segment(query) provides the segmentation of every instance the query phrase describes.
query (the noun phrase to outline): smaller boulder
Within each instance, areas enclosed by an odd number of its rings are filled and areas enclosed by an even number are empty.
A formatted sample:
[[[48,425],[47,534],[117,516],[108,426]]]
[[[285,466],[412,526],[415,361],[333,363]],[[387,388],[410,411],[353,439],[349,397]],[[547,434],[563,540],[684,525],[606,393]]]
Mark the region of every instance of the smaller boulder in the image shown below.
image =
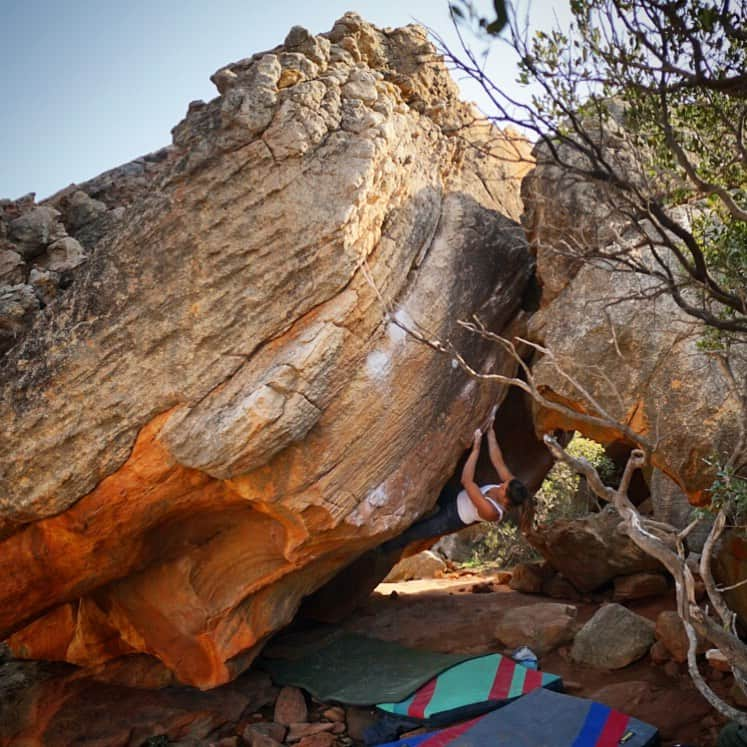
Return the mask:
[[[332,747],[335,743],[335,736],[331,733],[327,731],[324,731],[303,737],[298,743],[298,747]]]
[[[56,272],[62,272],[73,269],[86,261],[86,255],[82,246],[76,239],[68,236],[56,241],[49,246],[45,255],[38,260],[37,264],[43,268]]]
[[[526,593],[541,593],[545,576],[544,572],[539,563],[520,563],[513,568],[511,578],[509,582],[509,587],[514,590]]]
[[[300,723],[294,723],[289,725],[289,729],[286,738],[285,742],[295,742],[318,734],[324,732],[330,732],[334,727],[334,722],[319,722],[315,723],[304,722]]]
[[[647,572],[641,572],[623,576],[619,576],[614,579],[614,587],[613,600],[617,602],[638,599],[665,594],[669,589],[667,578],[663,574]]]
[[[52,207],[38,206],[24,213],[14,220],[10,222],[8,231],[10,239],[16,244],[18,252],[26,259],[30,259],[42,254],[48,245],[65,236],[66,232],[60,220],[60,213]]]
[[[573,639],[577,610],[575,606],[556,603],[540,603],[515,608],[505,613],[496,627],[496,636],[507,648],[516,648],[523,645],[527,646],[540,656]]]
[[[575,662],[597,669],[619,669],[645,656],[654,642],[654,623],[618,604],[612,603],[601,607],[576,635],[571,651],[571,657]]]
[[[345,713],[344,709],[340,706],[333,706],[326,709],[322,712],[322,716],[327,720],[335,722],[345,722]]]
[[[279,693],[275,704],[274,715],[274,721],[279,724],[290,726],[291,724],[295,724],[307,721],[308,715],[308,707],[303,693],[299,688],[288,686],[282,688]]]
[[[107,211],[107,206],[102,202],[92,198],[85,192],[81,190],[76,190],[68,200],[66,212],[66,219],[70,230],[75,231],[92,222],[101,215]]]
[[[433,578],[446,571],[446,564],[444,560],[435,553],[429,550],[427,550],[405,558],[404,558],[395,565],[383,581],[389,583],[406,581],[416,579],[422,579]]]

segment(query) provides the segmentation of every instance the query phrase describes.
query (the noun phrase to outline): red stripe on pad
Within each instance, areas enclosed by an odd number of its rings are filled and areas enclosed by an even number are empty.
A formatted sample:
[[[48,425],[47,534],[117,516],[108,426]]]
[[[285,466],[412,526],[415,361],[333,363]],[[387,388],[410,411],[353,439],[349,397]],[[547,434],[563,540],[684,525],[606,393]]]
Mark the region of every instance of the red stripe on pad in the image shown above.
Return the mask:
[[[527,693],[537,688],[542,686],[542,672],[528,668],[526,674],[523,687],[523,693]]]
[[[609,715],[600,735],[596,743],[595,747],[618,747],[621,738],[624,734],[630,717],[613,709]]]
[[[435,733],[433,737],[427,739],[420,743],[419,747],[445,747],[452,741],[463,734],[475,725],[481,717],[466,722],[453,727],[448,728]]]
[[[507,697],[513,677],[516,665],[512,660],[507,657],[502,657],[497,670],[490,692],[488,696],[488,700],[499,700]]]
[[[425,711],[432,698],[436,688],[438,678],[434,678],[421,688],[416,694],[408,708],[407,715],[417,718],[425,718]]]

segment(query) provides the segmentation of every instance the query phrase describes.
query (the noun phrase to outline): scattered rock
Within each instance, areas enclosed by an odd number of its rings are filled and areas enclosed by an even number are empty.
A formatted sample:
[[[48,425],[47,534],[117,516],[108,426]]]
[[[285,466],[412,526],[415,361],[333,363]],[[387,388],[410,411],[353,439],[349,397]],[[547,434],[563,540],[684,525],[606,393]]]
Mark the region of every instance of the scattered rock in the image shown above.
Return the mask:
[[[143,745],[149,738],[163,736],[161,744],[176,743],[207,745],[210,736],[223,727],[235,725],[246,708],[252,707],[251,678],[247,679],[247,693],[234,685],[206,692],[188,688],[168,688],[160,690],[147,690],[100,683],[66,665],[11,661],[0,667],[0,744],[56,745],[93,744],[109,747],[117,745]]]
[[[334,726],[334,722],[319,722],[315,723],[303,722],[290,724],[288,732],[286,736],[286,742],[292,742],[324,732],[328,732],[332,730]]]
[[[650,649],[654,641],[654,623],[615,603],[603,605],[577,634],[574,640],[571,652],[571,658],[578,663],[598,669],[619,669],[643,657]]]
[[[667,577],[658,573],[641,572],[624,576],[619,576],[614,579],[614,586],[613,601],[626,601],[660,595],[667,593],[669,589]]]
[[[685,629],[681,619],[675,611],[662,611],[657,618],[655,628],[656,639],[663,644],[676,662],[683,663],[687,661],[687,654],[689,643]],[[705,641],[699,638],[696,652],[700,654],[705,653],[708,647]]]
[[[329,732],[319,732],[302,738],[298,743],[298,747],[332,747],[336,740],[334,735]]]
[[[65,214],[66,222],[70,231],[76,231],[92,222],[107,211],[107,207],[102,201],[91,198],[87,193],[82,190],[77,190],[70,197],[67,202]]]
[[[514,608],[505,613],[496,627],[496,637],[506,646],[510,648],[526,645],[540,656],[573,639],[577,610],[574,606],[555,603],[541,603]]]
[[[44,206],[37,206],[10,222],[8,233],[10,239],[16,244],[18,253],[25,259],[31,259],[43,253],[47,246],[66,235],[65,229],[60,221],[60,213],[53,208]]]
[[[80,243],[74,238],[67,236],[54,242],[48,247],[46,253],[36,262],[40,267],[57,272],[62,272],[73,269],[86,261],[86,255]]]
[[[244,729],[243,738],[251,747],[272,747],[284,741],[288,730],[286,726],[275,722],[260,722],[251,724]]]
[[[500,585],[509,585],[513,575],[511,571],[502,570],[495,573],[494,577],[495,579],[495,584]]]
[[[274,721],[279,724],[286,725],[296,724],[307,721],[308,715],[308,707],[304,694],[299,688],[288,686],[282,688],[279,693],[275,704],[274,715]]]
[[[322,716],[326,719],[332,721],[340,722],[341,721],[345,721],[345,711],[343,707],[339,706],[335,706],[328,708],[322,712]]]
[[[509,587],[514,590],[526,593],[541,593],[544,579],[546,574],[542,567],[537,563],[520,563],[512,569],[512,575],[509,583]]]
[[[402,559],[391,570],[383,582],[392,583],[417,579],[433,578],[442,573],[446,570],[446,563],[440,556],[429,550],[427,550]]]
[[[238,738],[235,736],[228,736],[221,739],[215,742],[210,742],[208,747],[237,747],[238,743]]]

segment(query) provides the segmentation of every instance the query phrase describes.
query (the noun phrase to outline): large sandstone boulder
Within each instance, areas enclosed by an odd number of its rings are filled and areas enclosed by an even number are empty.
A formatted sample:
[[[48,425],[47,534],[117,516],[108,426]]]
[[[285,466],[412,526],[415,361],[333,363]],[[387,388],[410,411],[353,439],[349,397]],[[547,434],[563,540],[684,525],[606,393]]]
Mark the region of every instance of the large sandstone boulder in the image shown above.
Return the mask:
[[[551,349],[568,372],[574,375],[615,420],[624,423],[656,444],[652,457],[653,465],[667,474],[693,503],[703,502],[714,473],[706,462],[715,453],[728,453],[737,438],[740,411],[717,364],[699,348],[703,330],[681,312],[668,296],[659,297],[655,303],[623,299],[646,294],[647,279],[613,271],[604,266],[584,265],[554,301],[530,320],[530,335]],[[544,358],[532,367],[538,384],[549,397],[583,411],[592,409],[575,388]],[[604,444],[624,439],[616,429],[594,429],[552,411],[537,411],[536,426],[544,432],[557,427],[576,428]],[[671,501],[652,495],[656,518],[682,522],[687,512],[676,510]],[[599,289],[614,289],[611,295]]]
[[[295,27],[283,46],[230,65],[213,76],[221,95],[207,103],[193,101],[169,148],[56,195],[47,233],[13,225],[18,255],[29,259],[63,238],[60,219],[80,246],[64,244],[71,280],[40,314],[27,307],[0,369],[0,637],[9,636],[14,654],[100,667],[142,653],[182,682],[208,689],[244,671],[270,634],[291,620],[301,601],[364,550],[398,533],[429,509],[478,425],[502,392],[495,386],[476,386],[445,356],[411,339],[397,323],[452,341],[476,367],[511,374],[515,366],[494,347],[466,333],[455,322],[476,313],[493,329],[501,330],[516,313],[532,266],[519,224],[519,165],[483,156],[490,151],[510,157],[522,143],[475,120],[420,27],[381,32],[350,13],[317,38]],[[465,146],[465,135],[482,146],[478,151]]]

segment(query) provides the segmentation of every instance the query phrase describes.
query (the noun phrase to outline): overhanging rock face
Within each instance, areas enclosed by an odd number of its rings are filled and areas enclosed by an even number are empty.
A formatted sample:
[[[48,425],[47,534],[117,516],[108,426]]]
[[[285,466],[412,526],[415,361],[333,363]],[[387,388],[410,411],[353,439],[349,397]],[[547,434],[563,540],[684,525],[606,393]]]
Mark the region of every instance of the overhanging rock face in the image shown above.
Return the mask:
[[[86,262],[75,269],[71,286],[50,303],[8,352],[1,368],[0,637],[9,636],[15,654],[106,667],[144,653],[182,682],[208,688],[228,680],[247,667],[268,636],[291,619],[301,600],[362,551],[403,529],[431,506],[475,428],[501,391],[471,383],[448,359],[408,337],[388,316],[455,343],[475,365],[508,374],[514,367],[496,349],[466,335],[455,322],[476,313],[498,331],[515,315],[532,266],[520,226],[518,185],[525,167],[483,156],[489,150],[514,158],[524,143],[477,122],[419,27],[381,32],[350,13],[319,38],[293,28],[284,46],[229,66],[213,77],[222,95],[207,104],[197,101],[174,131],[174,144],[136,168],[123,167],[53,198],[69,233],[86,248]],[[97,201],[96,217],[79,229],[70,216],[88,198]],[[480,151],[465,146],[465,138],[482,144]]]

